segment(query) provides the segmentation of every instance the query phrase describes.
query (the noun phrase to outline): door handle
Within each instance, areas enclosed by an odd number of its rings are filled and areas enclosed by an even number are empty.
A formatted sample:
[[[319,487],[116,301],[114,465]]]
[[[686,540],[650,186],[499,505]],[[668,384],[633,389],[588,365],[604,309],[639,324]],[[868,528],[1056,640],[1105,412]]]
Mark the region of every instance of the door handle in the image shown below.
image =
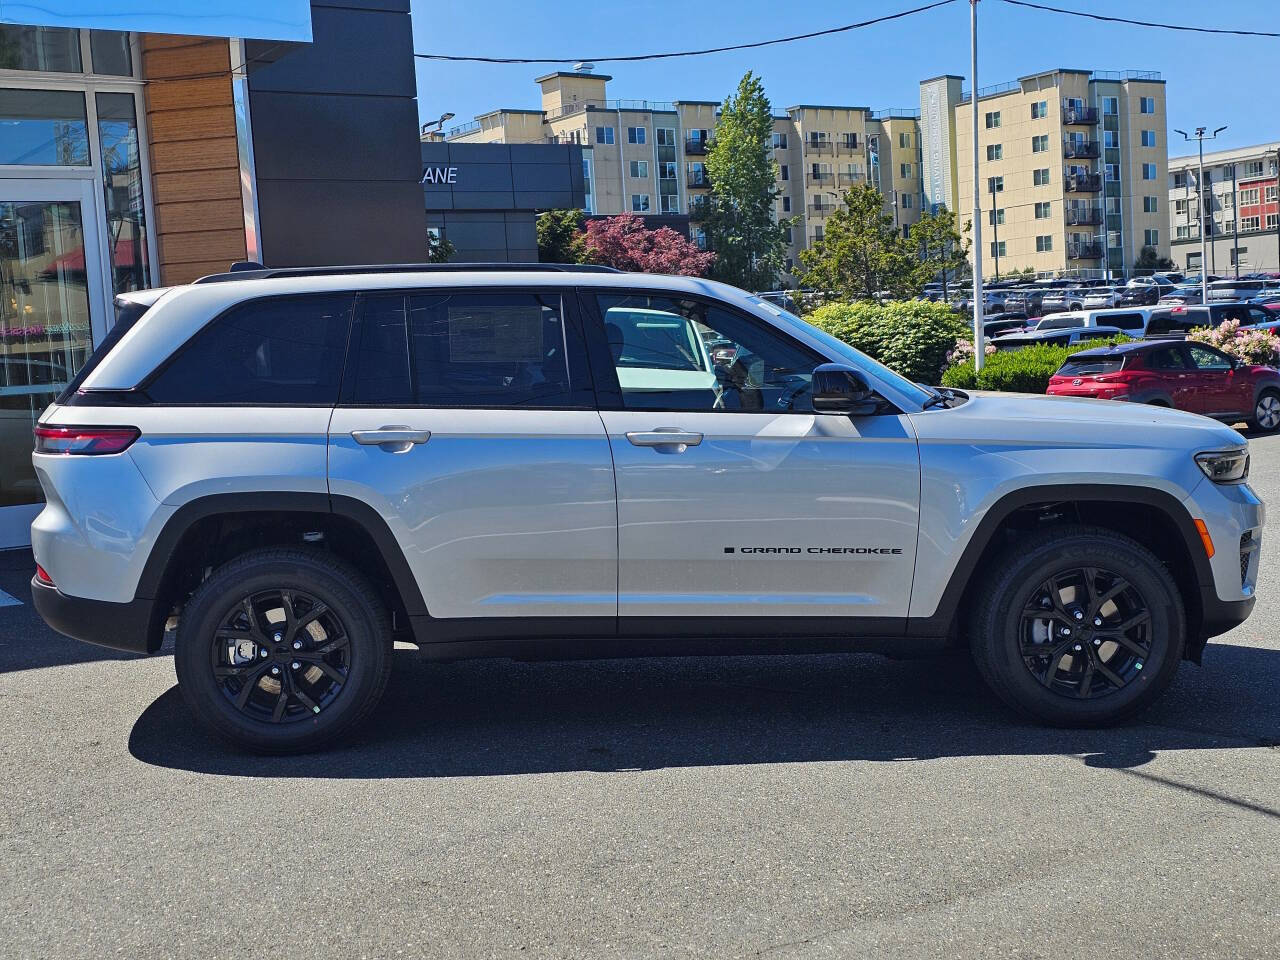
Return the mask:
[[[703,433],[689,432],[673,428],[658,428],[650,431],[627,432],[626,436],[629,442],[634,446],[658,448],[664,452],[684,453],[689,446],[697,446],[702,442]]]
[[[368,446],[375,445],[385,452],[394,453],[405,453],[415,445],[425,443],[431,438],[431,431],[416,430],[404,425],[388,425],[372,430],[362,430],[352,431],[351,435],[357,444]]]

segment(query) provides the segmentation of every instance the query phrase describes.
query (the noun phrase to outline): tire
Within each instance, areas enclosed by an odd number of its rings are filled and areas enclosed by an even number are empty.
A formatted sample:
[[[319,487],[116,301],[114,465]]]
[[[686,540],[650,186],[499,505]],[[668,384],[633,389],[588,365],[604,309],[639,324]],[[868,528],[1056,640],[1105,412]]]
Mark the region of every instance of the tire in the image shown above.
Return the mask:
[[[1096,727],[1114,724],[1145,710],[1171,684],[1184,651],[1185,609],[1174,581],[1151,551],[1129,538],[1103,528],[1070,525],[1027,536],[998,559],[988,580],[991,588],[973,604],[970,644],[977,668],[989,687],[1006,703],[1023,714],[1052,726]],[[1093,569],[1094,597],[1102,598],[1121,581],[1127,586],[1113,600],[1100,604],[1098,637],[1093,636],[1095,615],[1087,612],[1085,621],[1075,617],[1077,595],[1084,610],[1097,609],[1089,602],[1079,575]],[[1055,608],[1044,585],[1056,581],[1058,602]],[[1145,619],[1126,629],[1116,629],[1145,612]],[[1069,628],[1073,635],[1064,638],[1060,629]],[[1039,655],[1042,647],[1055,653]]]
[[[389,677],[392,647],[390,621],[384,605],[365,579],[347,564],[319,550],[264,549],[245,554],[216,569],[193,594],[183,612],[176,637],[175,666],[181,693],[200,724],[239,747],[262,753],[279,754],[311,751],[334,740],[363,721],[378,703]],[[287,605],[295,626],[280,621]]]
[[[1261,392],[1256,402],[1253,416],[1248,422],[1253,429],[1265,432],[1273,432],[1280,428],[1280,393],[1274,389],[1269,388]]]

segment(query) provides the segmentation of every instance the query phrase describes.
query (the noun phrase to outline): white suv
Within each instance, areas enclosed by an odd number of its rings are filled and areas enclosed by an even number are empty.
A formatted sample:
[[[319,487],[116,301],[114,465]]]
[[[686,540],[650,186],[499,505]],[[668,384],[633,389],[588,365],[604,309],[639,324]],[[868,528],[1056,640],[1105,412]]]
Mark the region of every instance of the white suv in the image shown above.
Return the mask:
[[[1264,508],[1247,484],[1247,444],[1229,427],[1178,411],[1090,400],[945,392],[920,387],[760,298],[707,280],[539,266],[236,273],[140,297],[72,385],[40,418],[34,463],[48,503],[33,525],[35,604],[48,623],[70,637],[150,654],[175,622],[177,677],[194,714],[212,730],[258,751],[306,750],[335,736],[372,711],[387,681],[394,639],[414,642],[427,657],[602,657],[618,655],[866,650],[907,657],[966,643],[994,691],[1012,706],[1053,725],[1105,724],[1139,711],[1168,686],[1181,659],[1198,659],[1206,640],[1242,622],[1252,608]]]

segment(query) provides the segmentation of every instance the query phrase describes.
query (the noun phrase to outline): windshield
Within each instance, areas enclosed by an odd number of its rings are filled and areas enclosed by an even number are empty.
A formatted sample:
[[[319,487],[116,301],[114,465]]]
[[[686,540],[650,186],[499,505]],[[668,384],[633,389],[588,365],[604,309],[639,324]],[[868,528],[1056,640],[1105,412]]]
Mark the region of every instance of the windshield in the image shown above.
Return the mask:
[[[801,330],[819,341],[832,352],[872,378],[888,383],[914,403],[922,405],[935,394],[898,374],[855,348],[809,324],[799,317],[774,305],[753,297],[749,301],[762,307],[797,330]]]

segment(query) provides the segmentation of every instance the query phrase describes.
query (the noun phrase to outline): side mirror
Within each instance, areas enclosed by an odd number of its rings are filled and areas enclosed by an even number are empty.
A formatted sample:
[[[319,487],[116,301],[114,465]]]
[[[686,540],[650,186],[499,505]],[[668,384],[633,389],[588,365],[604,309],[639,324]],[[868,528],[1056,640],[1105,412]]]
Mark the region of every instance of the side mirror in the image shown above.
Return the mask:
[[[880,404],[863,374],[850,366],[837,363],[826,363],[818,366],[813,372],[812,387],[812,402],[815,413],[855,416],[867,416],[876,413]]]

